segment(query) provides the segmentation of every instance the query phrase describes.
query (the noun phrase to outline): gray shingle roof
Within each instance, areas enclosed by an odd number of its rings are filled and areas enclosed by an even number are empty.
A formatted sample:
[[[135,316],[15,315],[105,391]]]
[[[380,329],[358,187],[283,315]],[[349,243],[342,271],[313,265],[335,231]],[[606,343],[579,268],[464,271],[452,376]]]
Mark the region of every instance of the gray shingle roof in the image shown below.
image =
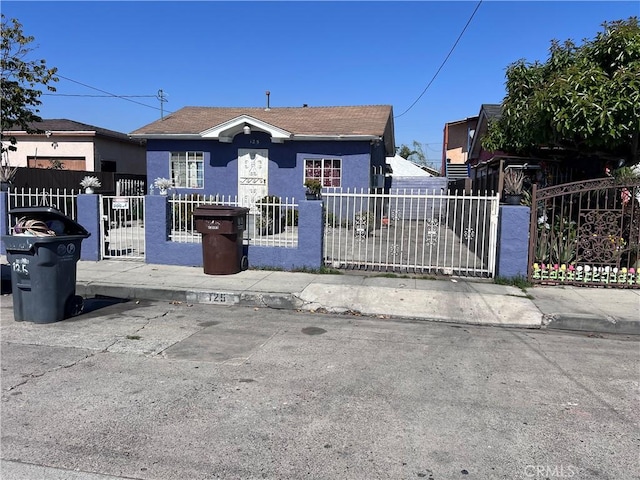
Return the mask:
[[[481,106],[481,110],[484,110],[485,114],[488,119],[493,119],[498,118],[501,116],[501,112],[502,108],[501,104],[482,104]]]
[[[91,125],[67,119],[44,119],[40,122],[31,123],[30,127],[38,130],[57,132],[69,132],[92,131],[96,132],[96,135],[114,138],[130,142],[131,140],[126,133],[119,132]],[[23,131],[19,128],[15,127],[6,131]]]
[[[185,107],[165,117],[131,132],[131,135],[196,134],[243,115],[247,115],[296,135],[371,135],[382,136],[387,132],[393,135],[392,130],[386,131],[392,127],[392,107],[388,105],[368,106],[310,107],[273,107],[268,110],[264,108],[246,107]]]

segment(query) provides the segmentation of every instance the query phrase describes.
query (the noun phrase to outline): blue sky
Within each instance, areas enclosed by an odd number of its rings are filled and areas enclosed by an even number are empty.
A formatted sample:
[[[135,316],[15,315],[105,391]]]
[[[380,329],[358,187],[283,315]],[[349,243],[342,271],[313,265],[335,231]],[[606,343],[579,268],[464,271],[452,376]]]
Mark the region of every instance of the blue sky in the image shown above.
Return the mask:
[[[522,57],[528,61],[546,60],[551,39],[577,41],[595,36],[603,22],[640,15],[640,4],[635,1],[511,2],[484,0],[445,65],[422,97],[418,99],[441,66],[479,2],[454,1],[260,2],[163,2],[62,2],[2,1],[2,13],[23,23],[23,33],[34,36],[32,59],[45,59],[49,67],[57,67],[60,78],[55,95],[43,95],[39,114],[44,118],[66,118],[127,133],[160,118],[159,101],[154,97],[161,88],[168,96],[165,112],[188,106],[266,106],[265,90],[269,90],[271,107],[391,104],[394,108],[396,145],[421,142],[429,159],[441,161],[443,123],[478,114],[481,103],[500,103],[505,93],[505,68]],[[149,95],[126,99],[66,95],[102,95],[99,90],[117,95]]]

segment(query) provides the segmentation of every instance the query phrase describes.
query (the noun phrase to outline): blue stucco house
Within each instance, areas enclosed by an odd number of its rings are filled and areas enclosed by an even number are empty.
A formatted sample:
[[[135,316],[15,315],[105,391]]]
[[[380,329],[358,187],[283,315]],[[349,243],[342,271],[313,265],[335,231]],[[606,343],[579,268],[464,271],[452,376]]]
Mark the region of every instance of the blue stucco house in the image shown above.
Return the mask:
[[[176,193],[196,193],[238,196],[239,205],[250,207],[254,202],[267,195],[286,197],[305,198],[305,180],[318,179],[324,187],[357,188],[384,187],[385,157],[395,154],[393,114],[392,107],[387,105],[369,106],[244,108],[208,107],[185,107],[159,120],[131,132],[130,137],[147,141],[147,173],[150,183],[157,177],[171,178]]]

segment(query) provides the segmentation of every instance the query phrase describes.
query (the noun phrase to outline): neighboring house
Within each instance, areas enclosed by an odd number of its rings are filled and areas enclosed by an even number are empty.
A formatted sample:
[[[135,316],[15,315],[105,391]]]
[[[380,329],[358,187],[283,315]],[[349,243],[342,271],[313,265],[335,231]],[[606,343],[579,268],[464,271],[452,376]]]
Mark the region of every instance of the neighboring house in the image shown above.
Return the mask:
[[[8,130],[2,134],[17,138],[16,151],[8,151],[8,163],[14,167],[49,168],[55,167],[70,171],[116,172],[123,174],[133,174],[144,175],[146,171],[146,149],[143,140],[129,138],[126,134],[66,119],[45,119],[41,122],[35,123],[30,127],[46,132],[41,134],[30,134],[21,130]]]
[[[501,104],[482,104],[480,110],[476,128],[469,149],[467,162],[470,168],[470,176],[473,182],[473,188],[477,191],[488,191],[503,192],[503,181],[504,173],[511,169],[522,170],[525,174],[525,188],[530,190],[531,184],[536,183],[539,187],[554,184],[566,183],[572,180],[573,170],[563,163],[561,159],[553,158],[542,159],[533,157],[525,157],[499,151],[494,152],[485,150],[482,146],[482,139],[487,133],[490,123],[500,118],[501,112]]]
[[[206,107],[187,107],[132,132],[130,138],[147,140],[147,174],[150,181],[158,177],[171,178],[177,193],[200,193],[238,196],[241,205],[250,207],[258,200],[267,195],[286,197],[305,198],[305,180],[318,179],[324,187],[358,188],[383,187],[380,176],[384,173],[385,158],[395,152],[393,114],[391,105],[373,106],[244,108]]]
[[[482,104],[477,119],[477,124],[468,151],[468,163],[473,166],[490,159],[496,154],[493,152],[489,152],[484,150],[481,145],[482,139],[487,133],[490,122],[499,119],[501,114],[501,104]]]
[[[444,129],[443,150],[441,170],[441,175],[454,179],[468,177],[468,167],[467,162],[471,145],[478,122],[478,115],[461,120],[446,123]]]

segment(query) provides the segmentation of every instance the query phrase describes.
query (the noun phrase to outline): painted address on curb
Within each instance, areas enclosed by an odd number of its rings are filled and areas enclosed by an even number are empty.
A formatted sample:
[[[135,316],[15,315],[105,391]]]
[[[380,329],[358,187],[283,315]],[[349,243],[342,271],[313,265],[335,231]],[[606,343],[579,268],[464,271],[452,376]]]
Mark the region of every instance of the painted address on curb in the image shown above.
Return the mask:
[[[186,293],[187,302],[203,304],[212,304],[235,305],[240,303],[239,294],[224,292],[199,292],[191,291]]]

